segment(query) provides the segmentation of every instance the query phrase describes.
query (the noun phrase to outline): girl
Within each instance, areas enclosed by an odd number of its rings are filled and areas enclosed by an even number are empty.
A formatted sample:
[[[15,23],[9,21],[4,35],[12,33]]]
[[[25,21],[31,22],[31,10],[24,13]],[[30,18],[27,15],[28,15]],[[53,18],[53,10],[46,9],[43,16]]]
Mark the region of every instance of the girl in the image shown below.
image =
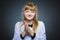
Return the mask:
[[[46,40],[45,27],[44,23],[42,21],[38,21],[37,18],[37,8],[36,4],[29,2],[30,3],[26,3],[25,6],[24,6],[22,11],[23,19],[21,22],[17,22],[15,25],[15,27],[14,36],[12,40]]]

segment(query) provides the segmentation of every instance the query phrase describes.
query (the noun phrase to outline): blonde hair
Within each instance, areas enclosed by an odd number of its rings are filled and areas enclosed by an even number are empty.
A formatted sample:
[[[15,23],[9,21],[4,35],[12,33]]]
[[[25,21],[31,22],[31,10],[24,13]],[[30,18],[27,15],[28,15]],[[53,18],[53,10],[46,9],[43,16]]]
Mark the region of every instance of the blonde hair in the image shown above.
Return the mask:
[[[35,28],[36,29],[38,25],[37,16],[37,8],[36,4],[32,3],[33,2],[29,2],[25,4],[22,10],[22,14],[25,10],[28,10],[35,11],[36,14],[34,18],[33,19],[34,24],[33,25],[33,29],[35,32]],[[21,20],[23,20],[27,19],[23,16],[23,19]]]

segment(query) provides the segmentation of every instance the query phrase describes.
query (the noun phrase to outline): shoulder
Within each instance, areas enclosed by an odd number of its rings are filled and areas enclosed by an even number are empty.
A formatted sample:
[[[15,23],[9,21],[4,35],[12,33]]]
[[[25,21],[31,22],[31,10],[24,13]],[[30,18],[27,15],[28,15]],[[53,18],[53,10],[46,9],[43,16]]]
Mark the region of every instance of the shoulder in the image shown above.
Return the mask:
[[[41,25],[45,25],[43,21],[38,21],[38,24]]]
[[[38,26],[36,32],[39,33],[45,32],[45,25],[43,21],[38,21]],[[39,30],[40,30],[40,31],[39,32]]]
[[[23,32],[24,30],[23,22],[21,21],[17,22],[16,22],[15,26],[15,30],[19,30],[19,32]]]
[[[18,23],[17,21],[15,25],[19,25],[22,24],[22,21],[18,21]]]
[[[22,23],[22,21],[19,21],[15,23],[15,28],[19,28]]]
[[[41,30],[45,30],[45,25],[43,21],[38,21],[38,25]]]

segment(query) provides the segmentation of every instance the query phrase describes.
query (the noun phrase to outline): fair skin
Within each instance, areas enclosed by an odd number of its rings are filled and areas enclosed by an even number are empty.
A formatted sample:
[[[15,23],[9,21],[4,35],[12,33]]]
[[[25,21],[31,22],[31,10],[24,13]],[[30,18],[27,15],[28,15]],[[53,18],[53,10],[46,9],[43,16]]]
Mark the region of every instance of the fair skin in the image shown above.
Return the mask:
[[[35,11],[27,10],[25,10],[23,14],[27,20],[24,20],[25,30],[26,31],[22,32],[22,36],[24,37],[25,36],[27,32],[32,36],[34,35],[34,31],[31,30],[28,25],[31,24],[32,24],[34,16],[36,15]]]

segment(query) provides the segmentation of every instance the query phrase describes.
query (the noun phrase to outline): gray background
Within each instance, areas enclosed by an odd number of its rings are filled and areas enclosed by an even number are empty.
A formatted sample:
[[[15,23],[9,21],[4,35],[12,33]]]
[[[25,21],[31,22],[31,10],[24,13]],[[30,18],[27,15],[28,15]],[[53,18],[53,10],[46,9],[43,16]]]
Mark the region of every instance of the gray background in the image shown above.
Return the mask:
[[[0,36],[1,40],[11,40],[13,37],[15,24],[16,22],[21,21],[22,17],[21,16],[22,7],[23,7],[25,2],[33,2],[37,4],[38,8],[38,20],[43,21],[45,24],[46,32],[47,40],[59,40],[60,38],[59,39],[60,33],[59,29],[60,31],[60,16],[59,18],[60,14],[59,12],[60,10],[59,11],[60,5],[58,0],[52,1],[54,0],[50,1],[52,0],[48,1],[50,0],[13,0],[15,1],[11,0],[10,1],[8,0],[3,1],[5,0],[1,1],[0,0],[1,6],[1,10],[0,15],[1,13],[0,18],[1,16],[0,20],[1,18],[0,23],[1,23],[0,26],[1,24],[0,29]]]

